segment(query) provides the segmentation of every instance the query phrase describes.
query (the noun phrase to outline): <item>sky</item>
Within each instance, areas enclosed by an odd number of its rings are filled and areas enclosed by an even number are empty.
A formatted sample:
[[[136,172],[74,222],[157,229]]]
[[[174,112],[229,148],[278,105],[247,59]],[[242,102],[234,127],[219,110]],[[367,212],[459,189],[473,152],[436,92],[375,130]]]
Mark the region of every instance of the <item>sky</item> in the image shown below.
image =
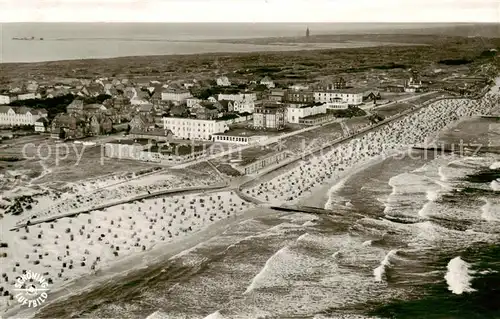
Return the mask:
[[[495,22],[500,23],[500,0],[0,0],[0,22]]]

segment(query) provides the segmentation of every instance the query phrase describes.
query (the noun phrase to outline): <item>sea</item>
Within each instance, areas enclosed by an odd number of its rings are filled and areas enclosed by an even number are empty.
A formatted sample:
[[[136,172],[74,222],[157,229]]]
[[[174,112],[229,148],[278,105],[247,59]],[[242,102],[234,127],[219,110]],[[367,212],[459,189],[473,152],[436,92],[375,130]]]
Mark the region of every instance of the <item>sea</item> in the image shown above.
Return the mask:
[[[346,34],[386,32],[415,29],[419,30],[452,25],[448,24],[374,23],[207,23],[0,23],[0,63],[12,63],[31,62],[135,56],[184,54],[192,54],[218,52],[249,52],[303,50],[304,46],[284,45],[266,45],[227,43],[222,43],[215,41],[222,39],[236,39],[305,36],[306,28],[310,28],[312,34]],[[342,48],[353,44],[338,43],[330,44],[327,48]],[[13,38],[31,38],[35,40],[13,40]],[[371,44],[365,43],[360,46],[366,46]]]
[[[109,281],[98,288],[49,305],[37,314],[37,318],[146,318],[150,319],[279,318],[500,318],[500,195],[500,153],[492,151],[500,147],[500,119],[472,118],[448,129],[437,138],[440,143],[482,144],[489,147],[475,154],[454,154],[436,151],[413,150],[403,155],[391,156],[357,172],[341,182],[326,186],[323,195],[304,200],[303,204],[330,209],[333,214],[326,216],[279,212],[264,208],[267,215],[235,223],[223,233],[161,264],[136,271],[125,278]]]

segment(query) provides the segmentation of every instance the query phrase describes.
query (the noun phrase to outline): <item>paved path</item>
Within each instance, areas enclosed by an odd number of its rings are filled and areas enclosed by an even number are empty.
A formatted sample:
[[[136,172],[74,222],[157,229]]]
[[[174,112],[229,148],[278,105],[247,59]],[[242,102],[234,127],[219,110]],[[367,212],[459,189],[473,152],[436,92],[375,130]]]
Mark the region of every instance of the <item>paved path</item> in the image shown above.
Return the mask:
[[[43,218],[32,220],[17,225],[9,230],[13,230],[27,226],[36,225],[36,224],[48,222],[62,218],[90,212],[90,211],[99,210],[122,204],[130,203],[141,200],[157,197],[157,196],[192,193],[196,193],[215,190],[222,190],[227,189],[228,184],[224,183],[225,184],[210,186],[198,186],[164,190],[146,194],[141,195],[130,198],[120,200],[100,205],[87,208],[84,208],[65,213],[57,214]]]

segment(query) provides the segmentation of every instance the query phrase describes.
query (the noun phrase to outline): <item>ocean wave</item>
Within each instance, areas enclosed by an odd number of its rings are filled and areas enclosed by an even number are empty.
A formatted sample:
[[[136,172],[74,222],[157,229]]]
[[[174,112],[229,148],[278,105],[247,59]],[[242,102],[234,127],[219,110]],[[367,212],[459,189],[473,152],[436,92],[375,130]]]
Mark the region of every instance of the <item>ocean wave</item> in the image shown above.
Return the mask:
[[[493,170],[494,169],[500,169],[500,162],[496,162],[492,164],[489,168]]]
[[[377,282],[381,282],[383,281],[383,277],[386,271],[386,268],[390,266],[390,259],[397,254],[397,250],[391,250],[384,258],[376,269],[374,269],[373,273]]]
[[[154,312],[145,318],[146,319],[167,319],[171,318],[168,314],[160,311],[156,311]]]
[[[250,284],[245,291],[244,294],[248,294],[255,290],[260,288],[271,287],[277,285],[286,284],[281,279],[288,273],[293,272],[293,267],[300,266],[295,263],[297,260],[289,247],[285,246],[269,258],[261,270],[252,280]]]
[[[467,262],[463,261],[460,257],[456,257],[449,262],[447,266],[447,272],[444,278],[448,285],[448,290],[455,294],[461,294],[465,292],[472,292],[477,291],[471,287],[471,283],[472,279],[473,279],[471,275],[473,272],[469,270],[470,266]]]
[[[500,180],[499,179],[492,181],[490,184],[491,189],[494,191],[500,191]]]
[[[481,208],[482,213],[481,217],[485,220],[487,221],[494,222],[500,221],[500,205],[496,204],[491,201],[487,199],[483,199],[485,202],[485,206],[484,204]]]
[[[204,319],[224,319],[227,317],[222,316],[220,313],[220,311],[217,311],[205,317]]]

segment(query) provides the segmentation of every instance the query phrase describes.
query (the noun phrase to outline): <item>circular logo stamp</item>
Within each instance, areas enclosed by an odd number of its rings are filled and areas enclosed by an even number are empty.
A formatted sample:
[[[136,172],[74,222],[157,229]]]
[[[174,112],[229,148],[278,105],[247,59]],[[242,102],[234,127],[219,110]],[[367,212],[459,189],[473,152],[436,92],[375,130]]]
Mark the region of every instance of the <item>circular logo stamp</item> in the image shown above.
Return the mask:
[[[47,297],[47,293],[49,289],[47,280],[40,274],[34,272],[28,271],[21,276],[18,276],[15,285],[14,291],[18,292],[14,298],[21,304],[31,308],[37,307],[46,301]]]

